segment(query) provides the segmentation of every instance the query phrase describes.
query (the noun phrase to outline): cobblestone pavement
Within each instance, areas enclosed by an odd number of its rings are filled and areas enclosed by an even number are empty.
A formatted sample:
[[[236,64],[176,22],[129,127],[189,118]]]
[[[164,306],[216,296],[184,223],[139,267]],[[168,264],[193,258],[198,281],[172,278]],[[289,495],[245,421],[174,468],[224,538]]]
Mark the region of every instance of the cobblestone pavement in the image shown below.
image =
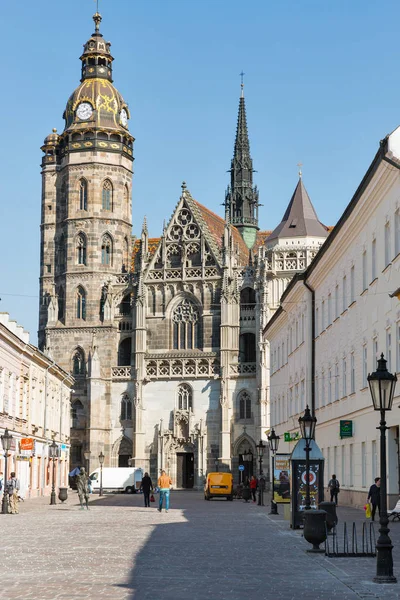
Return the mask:
[[[89,511],[81,511],[76,503],[76,493],[70,491],[68,501],[65,505],[48,506],[49,498],[30,500],[20,505],[20,515],[0,515],[2,556],[0,571],[0,598],[11,600],[87,600],[104,599],[166,600],[211,599],[241,600],[249,598],[288,600],[302,599],[341,600],[375,599],[396,600],[400,597],[400,584],[384,586],[372,583],[376,562],[374,558],[330,558],[305,553],[309,546],[298,531],[292,531],[282,515],[268,516],[268,508],[237,500],[230,502],[223,500],[204,501],[199,492],[172,492],[170,513],[160,513],[154,508],[144,509],[142,496],[108,495],[102,498],[92,497]],[[394,543],[395,573],[400,577],[400,523],[394,523],[391,532]],[[362,512],[339,507],[339,519],[362,521]]]

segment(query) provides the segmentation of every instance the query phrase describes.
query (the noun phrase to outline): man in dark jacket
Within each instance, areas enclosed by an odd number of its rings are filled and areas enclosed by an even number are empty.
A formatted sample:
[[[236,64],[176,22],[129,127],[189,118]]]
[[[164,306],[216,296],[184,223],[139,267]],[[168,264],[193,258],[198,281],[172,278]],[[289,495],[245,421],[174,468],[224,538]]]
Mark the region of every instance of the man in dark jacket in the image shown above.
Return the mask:
[[[150,493],[153,489],[152,481],[147,472],[146,472],[143,477],[141,483],[140,489],[143,491],[145,507],[150,507]]]
[[[375,483],[371,485],[368,495],[367,502],[370,501],[372,507],[371,518],[373,522],[375,518],[376,509],[378,506],[379,516],[380,514],[380,477],[375,477]]]

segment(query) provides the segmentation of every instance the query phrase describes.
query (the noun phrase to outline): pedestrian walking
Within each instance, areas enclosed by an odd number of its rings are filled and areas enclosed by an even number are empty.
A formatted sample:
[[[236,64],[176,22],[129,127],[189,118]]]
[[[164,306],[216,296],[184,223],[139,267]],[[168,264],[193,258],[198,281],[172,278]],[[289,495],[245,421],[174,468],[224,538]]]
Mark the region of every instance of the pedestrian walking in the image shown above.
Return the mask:
[[[3,488],[3,479],[4,481],[3,473],[4,472],[0,471],[0,494],[1,496],[1,492]]]
[[[380,477],[376,477],[374,481],[376,482],[370,486],[367,501],[368,503],[369,501],[372,507],[371,514],[371,520],[374,521],[375,519],[376,508],[378,508],[379,514],[380,517]]]
[[[153,491],[153,486],[152,481],[148,473],[146,471],[142,479],[140,488],[143,492],[144,498],[144,503],[145,507],[150,507],[150,491]]]
[[[256,501],[256,492],[258,481],[257,483],[257,478],[253,475],[251,478],[250,482],[250,486],[251,494],[253,499],[253,503],[257,502]]]
[[[160,490],[160,495],[158,512],[162,512],[163,501],[165,497],[165,509],[167,513],[169,509],[169,501],[170,489],[172,485],[172,481],[170,477],[166,474],[165,470],[162,470],[161,475],[158,480],[158,486]]]
[[[8,493],[9,497],[9,513],[14,514],[19,514],[18,503],[18,492],[20,488],[20,484],[17,478],[15,472],[11,472],[9,481],[7,481],[6,488],[3,493]]]
[[[328,490],[330,493],[330,500],[331,502],[335,501],[336,507],[338,504],[338,495],[340,491],[340,485],[338,480],[337,479],[335,474],[332,474],[332,478],[330,480],[328,484]]]

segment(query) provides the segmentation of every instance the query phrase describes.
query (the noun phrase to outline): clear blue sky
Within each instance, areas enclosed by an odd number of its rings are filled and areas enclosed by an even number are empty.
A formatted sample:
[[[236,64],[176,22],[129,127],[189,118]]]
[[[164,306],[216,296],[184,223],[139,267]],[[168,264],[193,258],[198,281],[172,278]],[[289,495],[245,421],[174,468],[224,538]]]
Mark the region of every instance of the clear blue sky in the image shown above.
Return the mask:
[[[327,225],[336,223],[377,151],[379,140],[400,124],[400,68],[398,64],[400,9],[398,1],[390,0],[383,4],[358,0],[329,2],[319,0],[275,2],[268,0],[101,0],[102,33],[112,43],[115,85],[129,103],[131,114],[130,130],[135,137],[135,173],[133,187],[133,234],[139,234],[145,212],[148,219],[150,236],[159,236],[164,218],[169,218],[179,197],[181,181],[185,179],[194,198],[221,214],[234,140],[240,85],[239,71],[245,70],[245,89],[251,148],[261,200],[260,225],[262,229],[274,228],[280,220],[297,181],[297,162],[303,162],[303,179],[320,218]],[[0,15],[3,54],[0,102],[1,126],[1,233],[3,253],[0,276],[0,310],[7,311],[27,329],[35,343],[37,326],[41,189],[40,166],[42,141],[52,128],[63,129],[62,114],[68,97],[79,83],[81,47],[93,31],[94,0],[21,0],[17,2],[1,2]]]

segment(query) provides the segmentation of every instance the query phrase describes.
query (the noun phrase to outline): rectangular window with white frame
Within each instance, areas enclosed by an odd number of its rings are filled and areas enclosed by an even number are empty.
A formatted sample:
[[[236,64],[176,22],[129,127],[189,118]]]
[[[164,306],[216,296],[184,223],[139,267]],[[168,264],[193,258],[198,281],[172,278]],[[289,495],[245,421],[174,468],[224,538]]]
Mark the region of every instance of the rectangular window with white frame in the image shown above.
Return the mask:
[[[294,414],[298,414],[299,412],[299,384],[296,384],[295,387],[295,403]]]
[[[375,337],[373,339],[373,347],[372,356],[373,362],[372,367],[372,371],[375,371],[377,366],[378,354],[378,339],[379,338]]]
[[[318,409],[319,407],[319,398],[320,394],[319,385],[320,383],[318,375],[316,375],[315,382],[315,408]]]
[[[326,301],[322,300],[321,307],[321,331],[324,331],[326,326],[325,323],[325,302]]]
[[[375,481],[374,480],[377,476],[377,445],[376,440],[373,440],[371,444],[371,468],[372,472],[371,481]]]
[[[391,253],[390,234],[391,236],[390,227],[390,223],[389,221],[385,223],[384,236],[384,256],[385,262],[384,267],[386,267],[391,261]]]
[[[320,332],[319,327],[319,309],[320,308],[316,307],[315,314],[315,327],[316,335],[318,336]]]
[[[371,248],[371,271],[372,281],[376,280],[377,274],[376,253],[376,239],[375,237],[372,241]]]
[[[321,379],[321,407],[325,406],[325,374],[324,370],[322,370]]]
[[[331,325],[332,321],[332,300],[331,293],[329,293],[328,296],[328,320],[327,322],[328,326]]]
[[[351,353],[350,358],[350,392],[351,394],[355,393],[355,360],[354,353]]]
[[[397,209],[395,213],[395,256],[397,256],[400,252],[400,209]]]
[[[341,485],[343,486],[345,485],[346,477],[346,446],[343,444],[341,447]]]
[[[303,412],[305,409],[305,382],[304,378],[301,382],[301,384],[300,391],[301,389],[300,396],[300,412]]]
[[[387,368],[389,372],[391,372],[392,364],[392,336],[391,329],[389,328],[387,329],[386,330],[386,356],[385,356],[387,363]]]
[[[335,287],[335,318],[338,318],[339,316],[339,287],[338,283]]]
[[[344,312],[347,308],[347,277],[345,276],[343,277],[342,286],[342,312]]]
[[[330,404],[332,401],[332,370],[333,369],[329,368],[328,375],[328,403]]]
[[[363,367],[362,372],[362,388],[368,387],[367,386],[368,365],[367,348],[367,347],[366,343],[363,347],[362,352]]]
[[[349,444],[349,486],[353,488],[354,482],[354,455],[353,444]]]
[[[399,320],[396,324],[396,372],[400,374],[400,322]]]
[[[354,265],[353,265],[350,270],[350,303],[351,305],[354,301],[355,303],[355,269]]]
[[[338,400],[339,400],[339,367],[337,363],[336,362],[335,369],[335,379],[334,386],[335,392],[334,397],[335,401]]]
[[[347,361],[345,356],[342,360],[342,392],[343,390],[342,396],[345,397],[347,396]]]
[[[362,291],[366,290],[368,286],[368,277],[367,256],[367,252],[365,249],[362,255]]]
[[[293,388],[290,388],[289,393],[289,416],[291,416],[294,414],[293,409]]]

